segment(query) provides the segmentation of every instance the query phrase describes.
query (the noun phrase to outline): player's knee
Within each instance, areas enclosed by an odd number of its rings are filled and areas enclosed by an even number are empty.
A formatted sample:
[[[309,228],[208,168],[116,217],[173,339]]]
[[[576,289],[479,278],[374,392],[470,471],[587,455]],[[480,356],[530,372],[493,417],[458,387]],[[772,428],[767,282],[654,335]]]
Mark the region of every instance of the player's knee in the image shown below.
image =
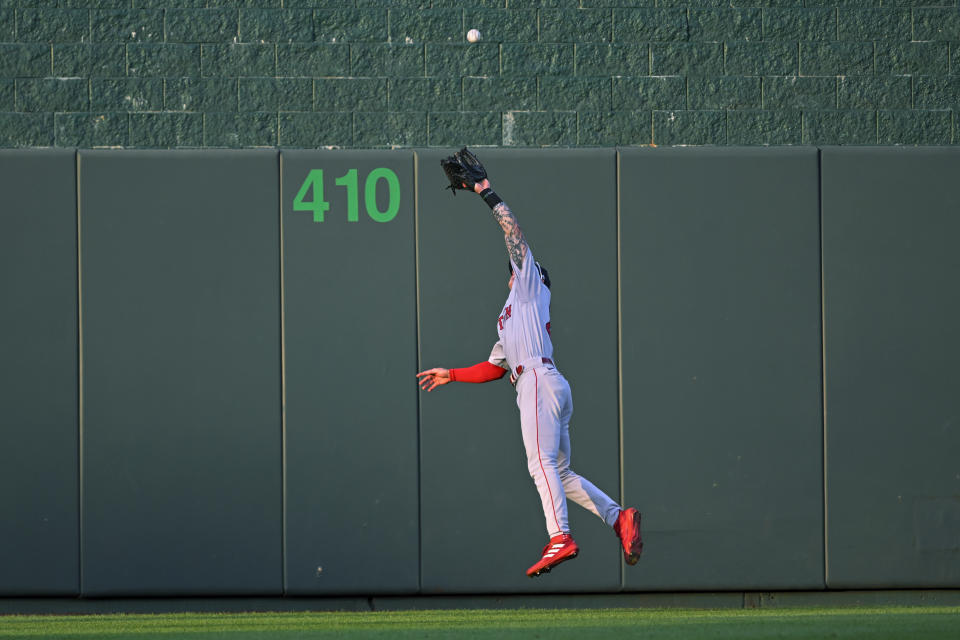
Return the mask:
[[[528,470],[530,474],[534,478],[544,473],[548,473],[559,474],[556,459],[551,459],[547,457],[534,457],[529,459],[528,460]]]

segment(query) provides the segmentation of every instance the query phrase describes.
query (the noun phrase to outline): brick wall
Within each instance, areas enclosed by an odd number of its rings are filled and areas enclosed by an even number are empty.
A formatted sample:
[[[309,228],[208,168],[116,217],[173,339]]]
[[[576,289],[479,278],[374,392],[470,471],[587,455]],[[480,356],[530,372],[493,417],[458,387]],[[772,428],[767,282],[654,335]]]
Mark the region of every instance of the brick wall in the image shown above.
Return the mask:
[[[0,147],[356,147],[485,145],[536,146],[827,144],[951,144],[959,141],[956,112],[960,107],[960,11],[951,0],[432,0],[0,0]],[[463,34],[475,26],[485,35],[481,42],[468,45]]]

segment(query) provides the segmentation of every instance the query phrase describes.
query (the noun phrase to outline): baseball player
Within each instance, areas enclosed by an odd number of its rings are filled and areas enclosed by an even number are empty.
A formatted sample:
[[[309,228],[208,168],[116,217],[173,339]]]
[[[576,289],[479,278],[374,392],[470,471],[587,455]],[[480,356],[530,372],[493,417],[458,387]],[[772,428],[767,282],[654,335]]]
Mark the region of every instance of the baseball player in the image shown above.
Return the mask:
[[[636,564],[642,551],[641,514],[634,508],[623,509],[600,489],[570,469],[569,424],[573,408],[569,384],[554,364],[549,311],[551,298],[550,281],[547,271],[537,263],[514,214],[492,189],[482,164],[465,148],[442,163],[454,189],[472,189],[491,207],[493,216],[504,232],[510,268],[509,295],[497,319],[498,338],[487,360],[468,368],[432,368],[417,374],[421,388],[428,391],[451,382],[481,383],[499,379],[509,372],[511,382],[515,385],[529,472],[540,494],[549,540],[538,561],[527,570],[528,577],[535,577],[578,555],[579,548],[570,533],[567,510],[567,497],[595,514],[614,529],[621,542],[625,560],[630,565]]]

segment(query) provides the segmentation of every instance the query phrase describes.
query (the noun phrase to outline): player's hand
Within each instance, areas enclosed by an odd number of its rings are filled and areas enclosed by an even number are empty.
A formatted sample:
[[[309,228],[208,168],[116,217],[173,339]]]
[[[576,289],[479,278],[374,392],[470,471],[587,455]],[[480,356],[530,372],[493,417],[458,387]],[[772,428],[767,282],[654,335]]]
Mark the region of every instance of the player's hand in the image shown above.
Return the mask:
[[[430,391],[437,387],[451,382],[450,377],[450,373],[448,369],[440,368],[434,368],[417,373],[418,383],[423,390]]]
[[[474,190],[478,195],[485,189],[490,188],[490,183],[486,178],[474,184]]]

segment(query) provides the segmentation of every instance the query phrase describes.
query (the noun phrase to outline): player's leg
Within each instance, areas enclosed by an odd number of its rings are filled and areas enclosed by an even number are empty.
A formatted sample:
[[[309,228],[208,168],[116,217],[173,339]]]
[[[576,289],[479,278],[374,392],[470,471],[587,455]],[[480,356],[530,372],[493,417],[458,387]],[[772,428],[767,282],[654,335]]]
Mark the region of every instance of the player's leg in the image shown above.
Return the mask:
[[[571,455],[569,432],[569,425],[572,414],[572,397],[567,384],[567,396],[569,400],[561,414],[562,424],[558,457],[558,468],[567,497],[603,519],[607,525],[612,527],[620,540],[625,561],[632,566],[637,563],[642,552],[643,546],[640,529],[641,525],[641,514],[634,508],[624,509],[587,479],[580,476],[569,468]]]
[[[573,410],[572,396],[567,381],[563,379],[562,390],[563,398],[560,416],[561,423],[558,456],[558,469],[566,497],[598,516],[609,526],[613,527],[621,510],[620,505],[592,483],[570,469],[571,450],[569,432],[569,425]]]
[[[531,369],[518,380],[518,403],[521,413],[521,427],[528,460],[528,468],[540,495],[550,540],[544,548],[540,559],[525,572],[531,578],[550,571],[553,567],[578,555],[579,549],[569,532],[565,494],[557,467],[559,451],[559,423],[560,401],[552,386],[544,382],[544,376],[536,369]]]
[[[592,483],[569,468],[570,450],[569,427],[564,425],[561,436],[558,460],[558,468],[566,497],[599,517],[609,526],[614,527],[621,510],[620,505]]]
[[[528,470],[535,483],[541,499],[548,534],[552,537],[569,532],[566,499],[558,468],[558,461],[560,442],[560,420],[561,400],[550,386],[544,383],[544,377],[541,371],[531,370],[518,380],[518,405],[521,415],[521,427],[528,465]]]

